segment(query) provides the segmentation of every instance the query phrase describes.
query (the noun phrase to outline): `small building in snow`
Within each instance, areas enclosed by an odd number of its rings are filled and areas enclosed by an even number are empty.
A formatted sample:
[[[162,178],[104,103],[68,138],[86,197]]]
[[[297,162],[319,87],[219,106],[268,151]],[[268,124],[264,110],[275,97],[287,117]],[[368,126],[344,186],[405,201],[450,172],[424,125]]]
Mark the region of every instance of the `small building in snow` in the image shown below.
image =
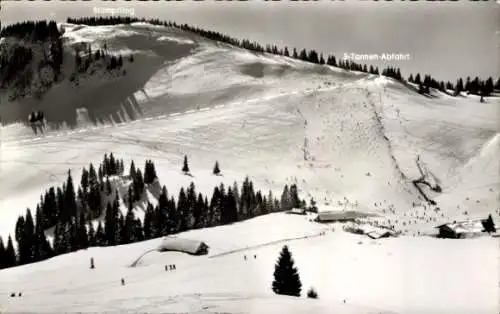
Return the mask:
[[[369,216],[369,215],[360,212],[354,211],[322,211],[324,212],[319,212],[316,218],[316,221],[324,223],[333,222],[353,222],[358,218],[363,218]]]
[[[293,208],[293,209],[286,211],[286,213],[291,214],[302,215],[306,215],[306,210],[304,209],[297,208]]]
[[[182,252],[194,255],[204,255],[208,254],[208,250],[209,246],[205,243],[201,241],[185,239],[174,237],[165,237],[157,249],[159,252],[172,251]]]
[[[456,239],[477,237],[482,235],[484,231],[484,227],[481,221],[474,221],[466,221],[450,223],[440,225],[436,227],[438,230],[438,237],[443,238],[451,238]]]
[[[366,235],[372,239],[378,239],[391,237],[395,236],[395,232],[391,230],[387,230],[381,229],[380,230],[376,230],[365,233]]]
[[[376,227],[368,224],[353,223],[345,225],[343,229],[347,232],[358,234],[365,235],[373,239],[377,239],[390,237],[394,237],[398,235],[398,233],[391,229],[380,227]]]

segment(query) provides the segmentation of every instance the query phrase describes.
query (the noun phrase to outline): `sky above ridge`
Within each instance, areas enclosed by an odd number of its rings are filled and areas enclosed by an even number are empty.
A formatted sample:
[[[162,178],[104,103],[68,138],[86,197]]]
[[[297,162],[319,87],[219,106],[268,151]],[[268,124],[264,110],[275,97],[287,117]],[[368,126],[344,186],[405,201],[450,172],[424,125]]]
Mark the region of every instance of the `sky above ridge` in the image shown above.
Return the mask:
[[[246,2],[220,2],[216,1],[188,2],[106,2],[98,1],[80,2],[38,1],[33,11],[34,2],[22,1],[18,2],[2,1],[3,8],[0,14],[3,25],[31,19],[54,19],[62,22],[68,17],[97,16],[95,9],[112,8],[120,9],[127,14],[133,11],[134,16],[156,18],[191,24],[207,29],[219,31],[238,38],[247,38],[265,44],[275,44],[298,48],[315,49],[326,54],[333,53],[340,59],[346,54],[377,54],[380,58],[383,53],[410,55],[402,61],[393,60],[386,63],[401,67],[404,77],[411,73],[428,73],[439,80],[454,80],[458,77],[474,76],[498,78],[500,66],[500,5],[493,1],[483,2],[462,1],[458,2],[385,2],[365,1],[269,2],[254,1]],[[377,62],[359,61],[362,63],[384,65],[384,61]]]

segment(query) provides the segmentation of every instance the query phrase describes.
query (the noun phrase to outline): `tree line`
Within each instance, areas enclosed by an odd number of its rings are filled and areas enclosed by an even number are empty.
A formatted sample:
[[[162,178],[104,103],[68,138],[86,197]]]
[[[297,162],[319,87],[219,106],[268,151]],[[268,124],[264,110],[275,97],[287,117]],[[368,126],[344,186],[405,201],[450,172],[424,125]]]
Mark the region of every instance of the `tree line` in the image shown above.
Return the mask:
[[[68,18],[66,22],[76,24],[82,24],[92,26],[127,24],[138,22],[146,22],[154,25],[158,25],[170,27],[197,34],[208,39],[225,43],[252,51],[263,53],[268,53],[288,57],[316,64],[324,65],[325,64],[349,70],[358,71],[374,74],[379,74],[378,68],[357,63],[351,60],[339,60],[332,54],[325,57],[322,53],[319,53],[315,50],[298,49],[294,48],[290,51],[288,47],[280,48],[275,45],[269,45],[263,46],[257,42],[246,39],[240,40],[218,32],[205,30],[201,28],[188,25],[189,24],[178,24],[172,21],[162,21],[158,19],[153,19],[137,18],[121,16],[115,16],[113,17],[94,17]]]
[[[206,30],[186,24],[180,24],[170,21],[162,21],[158,19],[150,19],[119,16],[112,17],[96,17],[68,18],[67,23],[82,24],[93,26],[104,25],[129,24],[135,22],[142,22],[171,27],[194,33],[209,39],[229,44],[256,52],[280,55],[320,65],[325,64],[351,71],[358,71],[377,75],[381,74],[401,82],[405,82],[399,68],[389,66],[380,71],[377,67],[357,63],[351,60],[339,60],[332,54],[325,56],[315,50],[298,49],[294,48],[290,51],[288,47],[279,48],[275,45],[263,45],[246,39],[240,40],[218,32]],[[461,78],[457,79],[455,85],[450,82],[439,81],[427,74],[422,79],[420,73],[409,75],[407,82],[418,84],[420,94],[429,93],[431,87],[443,92],[452,89],[455,96],[462,92],[484,96],[489,96],[496,90],[500,90],[500,78],[494,83],[491,77],[485,80],[475,77],[474,79],[468,78],[465,84]],[[56,56],[52,63],[57,76],[60,71],[60,66],[62,62],[62,54],[56,51],[62,51],[61,33],[57,28],[57,24],[53,21],[39,21],[35,22],[24,22],[10,25],[2,29],[0,34],[5,37],[10,36],[21,38],[29,38],[33,40],[45,40],[50,37],[55,41],[54,50],[52,54]],[[8,71],[10,80],[26,66],[30,59],[28,57],[29,53],[18,50],[17,57],[11,57],[18,62],[2,61],[2,69],[10,69]],[[76,54],[77,73],[86,70],[91,62],[97,61],[105,55],[103,50],[97,50],[95,54],[89,53],[87,58],[82,57],[78,51]],[[118,69],[122,67],[123,61],[121,56],[111,56],[106,63],[107,70]],[[20,84],[25,81],[30,78],[20,79]],[[133,63],[133,55],[129,59]]]
[[[0,37],[9,37],[22,40],[32,44],[49,43],[47,52],[42,44],[43,54],[43,59],[39,61],[36,68],[40,69],[46,66],[50,66],[54,73],[54,83],[58,80],[61,73],[61,69],[64,54],[62,37],[63,32],[59,30],[55,21],[29,21],[17,23],[1,28],[0,33]],[[2,51],[0,58],[0,86],[3,88],[7,86],[13,86],[23,90],[30,86],[33,78],[33,72],[28,66],[33,60],[33,48],[28,46],[21,45],[16,43],[14,47],[8,51]]]
[[[226,186],[222,183],[214,188],[211,199],[197,191],[193,182],[186,188],[181,188],[175,200],[164,185],[161,189],[157,205],[153,206],[145,197],[147,187],[159,183],[153,160],[146,160],[143,172],[136,168],[134,161],[131,162],[128,174],[124,174],[124,164],[122,159],[118,159],[112,154],[105,154],[102,162],[95,168],[91,162],[88,169],[83,168],[79,186],[75,184],[70,171],[62,186],[49,188],[41,197],[34,216],[29,208],[16,222],[14,239],[9,235],[6,246],[0,237],[0,268],[4,268],[41,261],[54,256],[67,253],[94,246],[108,246],[131,243],[173,234],[193,229],[210,227],[233,223],[266,214],[305,206],[305,202],[299,199],[296,185],[285,186],[279,200],[270,190],[267,195],[255,190],[253,182],[246,176],[240,188],[235,181],[232,186]],[[125,179],[131,182],[126,193],[120,197],[120,192],[110,184],[113,177]],[[147,201],[144,219],[136,217],[134,209],[138,201]],[[53,239],[52,244],[47,238],[46,233],[53,231]],[[121,204],[127,207],[126,215],[122,215]],[[17,241],[17,251],[13,246]]]
[[[483,96],[490,96],[496,90],[500,90],[500,78],[494,83],[492,76],[482,81],[477,75],[473,80],[471,77],[467,77],[465,81],[461,78],[457,79],[455,84],[449,81],[446,82],[437,80],[427,74],[425,74],[423,80],[418,72],[416,75],[410,74],[408,82],[419,85],[419,93],[429,93],[431,87],[442,92],[447,93],[452,90],[452,96],[457,96],[464,92],[468,94]]]
[[[65,33],[63,28],[59,29],[55,21],[28,21],[16,23],[2,28],[0,32],[0,37],[8,37],[24,41],[30,44],[37,44],[43,51],[43,57],[36,66],[37,70],[47,66],[51,67],[54,74],[53,83],[59,81],[63,63],[64,49],[62,35]],[[31,86],[33,79],[33,70],[28,65],[34,61],[34,45],[28,45],[16,43],[11,49],[2,51],[0,58],[0,85],[2,88],[9,87],[16,87],[22,92],[14,97],[27,94],[24,90]],[[79,47],[75,48],[75,71],[69,80],[74,81],[78,73],[85,73],[92,63],[97,63],[103,65],[107,71],[123,68],[123,59],[122,55],[115,56],[107,54],[107,48],[97,50],[93,53],[89,44],[82,52]],[[128,59],[133,62],[133,54]]]
[[[103,25],[128,24],[136,22],[146,22],[155,25],[167,26],[194,33],[209,39],[225,43],[256,52],[280,55],[320,65],[326,64],[332,66],[342,68],[349,71],[358,71],[377,75],[381,74],[401,82],[406,82],[403,77],[399,68],[391,66],[386,67],[381,71],[375,66],[357,63],[351,60],[339,60],[332,54],[325,56],[315,50],[298,49],[294,48],[290,51],[288,47],[279,48],[277,45],[268,45],[264,46],[254,41],[253,42],[247,39],[240,40],[218,32],[205,30],[201,28],[169,21],[162,21],[158,19],[143,19],[128,17],[117,16],[113,17],[94,17],[72,18],[67,19],[67,23],[83,24],[92,26]],[[463,90],[457,89],[459,78],[455,86],[450,82],[439,81],[427,74],[422,79],[418,73],[416,75],[410,74],[408,82],[419,84],[419,93],[428,93],[430,87],[445,92],[447,89],[464,91],[468,93],[486,96],[490,95],[495,89],[500,91],[500,77],[494,85],[491,77],[485,80],[481,80],[477,77],[473,80],[467,79],[471,82]]]

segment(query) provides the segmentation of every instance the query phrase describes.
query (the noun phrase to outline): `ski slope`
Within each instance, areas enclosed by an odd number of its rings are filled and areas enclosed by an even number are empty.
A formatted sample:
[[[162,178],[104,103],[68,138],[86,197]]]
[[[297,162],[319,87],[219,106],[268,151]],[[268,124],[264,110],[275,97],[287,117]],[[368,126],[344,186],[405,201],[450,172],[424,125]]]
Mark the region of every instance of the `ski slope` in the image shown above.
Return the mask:
[[[65,36],[73,43],[90,42],[99,48],[105,40],[110,50],[140,52],[136,66],[147,65],[148,78],[141,87],[129,92],[131,75],[86,95],[85,104],[66,97],[58,104],[58,90],[47,96],[55,112],[59,106],[71,114],[78,127],[53,129],[42,136],[35,136],[22,123],[3,125],[0,130],[0,234],[4,239],[13,232],[17,216],[34,207],[44,189],[64,183],[69,168],[75,180],[79,180],[82,167],[100,162],[105,152],[125,159],[127,169],[132,158],[141,169],[146,159],[153,159],[160,181],[174,196],[193,180],[198,191],[209,195],[222,180],[227,187],[249,175],[258,189],[280,195],[284,184],[297,183],[301,198],[315,197],[320,208],[345,208],[378,213],[382,220],[398,220],[396,228],[408,229],[407,236],[419,231],[432,232],[437,223],[492,214],[497,221],[500,152],[499,99],[491,97],[483,104],[472,96],[451,97],[437,92],[435,98],[425,98],[391,79],[310,64],[288,58],[253,53],[166,28],[140,24],[94,27],[67,25]],[[313,237],[324,228],[300,217],[272,215],[229,226],[189,232],[185,235],[208,243],[219,257],[187,257],[179,253],[146,254],[141,267],[127,268],[140,254],[155,246],[160,239],[112,248],[95,248],[0,272],[0,306],[12,311],[58,312],[62,311],[87,312],[116,311],[211,313],[215,312],[284,313],[410,313],[492,313],[498,305],[497,241],[490,238],[448,242],[425,237],[409,237],[373,242],[337,230],[320,237]],[[283,243],[289,243],[303,277],[304,291],[313,286],[318,289],[320,301],[273,296],[270,289],[273,264]],[[421,176],[415,161],[418,155],[430,176],[440,182],[444,192],[433,195],[441,212],[437,214],[425,207],[411,181]],[[193,177],[184,176],[180,171],[184,154],[188,156]],[[259,258],[244,264],[241,256],[248,246]],[[163,265],[172,261],[180,265],[176,273],[164,274]],[[407,228],[400,223],[416,215],[428,217]],[[26,292],[22,299],[6,298],[12,289]],[[218,159],[223,176],[212,176],[212,167]],[[96,258],[97,270],[88,273],[89,256]],[[119,285],[120,276],[128,279],[125,288]],[[89,127],[90,117],[97,117],[98,123]],[[309,239],[288,240],[308,235]]]
[[[374,241],[364,237],[345,233],[337,226],[311,224],[307,217],[279,213],[260,217],[232,225],[186,232],[177,236],[188,239],[203,240],[211,247],[208,256],[194,256],[173,252],[162,253],[154,252],[145,255],[135,268],[129,265],[142,253],[155,248],[161,243],[161,239],[108,248],[93,248],[57,257],[40,263],[0,271],[0,305],[9,312],[85,312],[210,313],[463,313],[494,313],[497,308],[497,256],[495,249],[497,242],[491,238],[459,241],[406,237]],[[312,286],[318,291],[320,300],[316,300],[272,295],[271,284],[275,261],[283,244],[288,244],[300,273],[304,293]],[[9,298],[10,291],[23,292],[22,298]],[[165,264],[176,264],[176,270],[165,272]],[[94,257],[95,269],[90,271],[89,257]],[[120,278],[125,278],[126,286],[120,286]],[[283,241],[295,237],[303,239]]]

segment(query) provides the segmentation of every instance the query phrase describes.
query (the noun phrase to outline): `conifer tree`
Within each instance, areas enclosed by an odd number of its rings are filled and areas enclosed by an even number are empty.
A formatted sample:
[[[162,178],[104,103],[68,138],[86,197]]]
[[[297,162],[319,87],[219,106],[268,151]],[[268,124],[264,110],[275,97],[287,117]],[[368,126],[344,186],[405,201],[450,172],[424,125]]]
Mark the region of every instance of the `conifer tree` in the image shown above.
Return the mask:
[[[90,221],[89,219],[88,226],[88,241],[89,247],[93,247],[97,246],[96,232],[94,226],[91,219]]]
[[[81,249],[87,249],[89,246],[89,239],[88,232],[86,226],[85,216],[83,212],[81,212],[80,215],[78,222],[77,231],[77,236],[78,248]]]
[[[166,227],[168,233],[173,233],[178,231],[177,227],[179,224],[179,220],[178,209],[177,209],[175,201],[173,197],[172,196],[169,202],[167,213],[167,218],[168,216]]]
[[[106,178],[106,192],[109,197],[112,193],[112,188],[108,175]]]
[[[45,247],[44,246],[46,240],[43,225],[43,215],[41,209],[39,205],[37,205],[35,217],[35,221],[34,244],[34,256],[33,261],[35,262],[40,261],[47,258],[47,257],[44,251]]]
[[[114,239],[117,228],[117,217],[114,216],[112,204],[108,202],[107,204],[105,218],[104,228],[104,232],[106,239],[106,245],[115,245]]]
[[[237,203],[231,187],[229,187],[228,190],[226,198],[227,199],[225,203],[226,209],[225,207],[226,219],[226,223],[233,223],[237,221],[238,219],[237,207]]]
[[[56,222],[59,218],[57,216],[57,200],[55,191],[54,187],[51,187],[48,192],[47,194],[47,198],[45,201],[45,216],[47,220],[47,225],[45,225],[45,228],[48,228],[54,226]]]
[[[220,224],[220,214],[221,200],[222,196],[220,192],[219,187],[215,187],[214,190],[210,203],[209,209],[209,213],[208,218],[210,227],[211,226],[215,226]]]
[[[146,240],[145,239],[143,227],[143,226],[140,219],[138,218],[136,218],[133,225],[133,232],[134,242]]]
[[[97,227],[95,239],[97,247],[98,246],[105,246],[107,243],[107,241],[104,229],[102,224],[100,220],[98,223],[98,227]]]
[[[215,175],[219,175],[221,171],[220,170],[218,161],[216,161],[213,169],[213,174]]]
[[[301,203],[298,194],[298,192],[296,184],[292,184],[290,187],[290,192],[289,190],[290,196],[290,206],[293,208],[301,208]]]
[[[288,185],[285,185],[281,197],[281,210],[290,210],[293,206],[289,188]]]
[[[194,213],[195,208],[197,199],[196,190],[194,182],[191,182],[187,190],[187,211],[186,215],[187,219],[187,228],[190,229],[192,228],[195,222]]]
[[[6,256],[6,248],[5,248],[3,240],[1,236],[0,237],[0,269],[3,269],[7,267],[6,262],[7,257]]]
[[[100,168],[103,176],[108,176],[109,174],[110,167],[108,155],[106,154],[104,154],[104,156],[102,164]]]
[[[23,216],[19,216],[16,223],[15,232],[15,239],[18,245],[19,262],[23,264],[24,264],[26,257],[25,259],[26,251],[26,245],[24,240],[25,226],[25,220]]]
[[[122,239],[122,243],[125,244],[131,243],[137,241],[135,237],[134,230],[135,220],[135,215],[132,208],[129,207],[126,216],[124,224],[124,230]]]
[[[318,295],[314,288],[310,288],[307,293],[307,297],[309,298],[316,299],[318,298]]]
[[[125,228],[125,219],[122,213],[119,209],[119,205],[117,201],[115,200],[113,204],[113,213],[115,217],[117,217],[115,221],[117,221],[115,231],[113,235],[113,239],[114,245],[118,245],[123,243],[122,238],[123,231]]]
[[[124,174],[124,163],[122,158],[120,161],[119,169],[119,173],[122,177]]]
[[[179,193],[177,209],[179,216],[180,221],[179,222],[179,232],[182,232],[187,230],[188,224],[188,205],[189,207],[187,196],[183,187],[180,191]]]
[[[492,218],[491,214],[489,214],[488,218],[482,222],[483,226],[485,231],[489,233],[496,232],[496,230],[494,222]]]
[[[163,231],[166,229],[172,230],[173,228],[177,227],[177,224],[174,224],[173,215],[171,217],[169,214],[169,219],[166,224],[165,223],[162,227],[162,211],[158,205],[154,207],[153,206],[153,205],[148,202],[148,207],[150,207],[152,211],[151,220],[150,224],[151,228],[150,235],[151,233],[151,238],[158,237],[162,236]],[[145,224],[144,228],[146,228],[146,222],[145,220]],[[145,236],[146,234],[146,229],[145,231]]]
[[[108,168],[108,175],[112,176],[117,174],[117,164],[115,159],[112,152],[111,154],[110,152],[110,156],[108,162],[109,163]]]
[[[132,159],[130,168],[129,173],[129,175],[131,180],[134,180],[136,176],[136,170],[135,165],[133,160]]]
[[[286,245],[282,248],[279,259],[275,265],[274,280],[272,284],[272,290],[277,294],[293,296],[300,296],[302,284],[301,283],[299,274],[297,269],[294,265],[294,261],[291,253]]]
[[[33,262],[35,257],[36,249],[35,227],[32,215],[29,207],[26,212],[26,215],[23,236],[23,260],[21,264],[24,264]]]
[[[11,236],[9,234],[8,238],[7,245],[5,253],[6,259],[5,261],[6,267],[12,267],[17,265],[17,259]]]
[[[76,199],[76,195],[70,169],[68,172],[68,176],[66,184],[66,189],[64,195],[64,209],[66,213],[63,213],[66,219],[64,220],[68,221],[71,217],[76,217],[77,208]]]
[[[53,244],[53,248],[55,256],[56,255],[62,254],[62,250],[61,231],[61,222],[57,222],[54,229]]]
[[[80,184],[82,188],[84,193],[86,194],[88,192],[89,184],[89,173],[84,167],[82,171],[82,174]]]
[[[139,201],[141,198],[144,192],[145,186],[142,174],[143,173],[139,170],[136,171],[135,179],[133,182],[133,189],[134,201]]]
[[[144,216],[144,224],[143,228],[144,232],[144,236],[146,240],[154,238],[153,237],[153,223],[154,209],[152,204],[150,203],[149,202]]]
[[[146,163],[144,171],[144,181],[146,184],[150,184],[154,182],[155,179],[157,179],[157,176],[154,164],[152,160],[147,160]]]
[[[63,223],[60,230],[61,230],[61,246],[60,244],[61,253],[59,254],[63,254],[71,252],[72,248],[72,245],[74,245],[74,238],[73,236],[75,231],[72,225],[74,221],[70,220],[69,222]]]
[[[201,228],[205,225],[203,217],[204,207],[204,202],[203,197],[201,193],[199,193],[194,208],[193,212],[194,222],[194,228]]]
[[[73,216],[70,220],[69,225],[69,247],[66,252],[72,252],[76,251],[80,249],[78,235],[78,226],[77,221]]]
[[[422,83],[421,78],[419,73],[417,73],[415,77],[414,83],[420,85]]]
[[[90,163],[89,168],[88,177],[89,183],[89,187],[96,186],[98,182],[98,179],[97,174],[94,167],[92,163]]]
[[[182,172],[183,170],[184,174],[188,174],[190,171],[188,163],[187,155],[185,155],[184,158]]]
[[[167,225],[169,206],[168,192],[165,186],[163,186],[162,191],[158,200],[158,210],[154,218],[154,223],[155,227],[157,230],[157,236],[159,236],[163,235],[163,231],[167,228],[168,230]],[[145,230],[146,226],[144,226]]]
[[[492,77],[489,77],[484,83],[482,90],[483,90],[483,95],[486,96],[492,95],[490,94],[494,92],[494,85]]]
[[[149,173],[150,179],[150,183],[152,183],[157,179],[157,175],[154,163],[153,161],[150,161],[150,175]]]
[[[270,189],[268,193],[267,200],[266,209],[267,213],[271,213],[275,211],[274,204],[274,197],[271,190]]]
[[[98,183],[100,186],[101,191],[103,191],[103,184],[104,180],[103,182],[104,176],[103,167],[104,166],[100,165],[98,171]]]
[[[460,79],[462,78],[458,79],[456,84],[455,87],[455,96],[460,94],[463,90],[464,92],[464,88],[462,79]]]

